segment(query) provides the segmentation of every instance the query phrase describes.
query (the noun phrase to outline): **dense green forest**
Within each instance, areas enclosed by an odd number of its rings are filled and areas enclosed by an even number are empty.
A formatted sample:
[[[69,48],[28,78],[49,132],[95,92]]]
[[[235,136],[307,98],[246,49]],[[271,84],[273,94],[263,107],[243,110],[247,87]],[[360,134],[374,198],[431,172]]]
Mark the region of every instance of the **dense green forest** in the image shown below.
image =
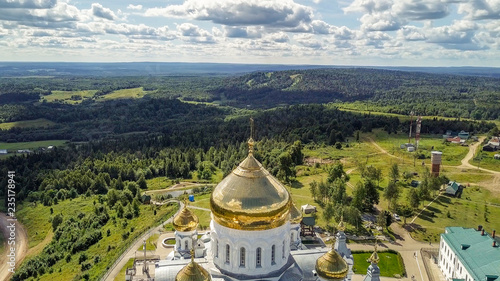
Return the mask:
[[[96,104],[99,99],[116,90],[142,87],[149,98],[164,98],[171,99],[180,98],[186,101],[206,102],[242,108],[270,108],[282,105],[337,102],[357,102],[368,110],[402,114],[408,115],[411,110],[421,115],[469,118],[479,120],[491,120],[499,118],[500,79],[484,77],[383,70],[377,69],[323,69],[293,70],[270,72],[258,72],[237,76],[191,77],[187,76],[109,77],[84,77],[62,76],[47,78],[0,78],[0,122],[8,122],[46,117],[55,118],[49,114],[55,109],[59,112],[65,109],[53,104],[40,103],[44,96],[50,95],[55,91],[74,91],[91,90],[96,91],[92,99],[86,99],[82,102],[85,108],[102,106]]]

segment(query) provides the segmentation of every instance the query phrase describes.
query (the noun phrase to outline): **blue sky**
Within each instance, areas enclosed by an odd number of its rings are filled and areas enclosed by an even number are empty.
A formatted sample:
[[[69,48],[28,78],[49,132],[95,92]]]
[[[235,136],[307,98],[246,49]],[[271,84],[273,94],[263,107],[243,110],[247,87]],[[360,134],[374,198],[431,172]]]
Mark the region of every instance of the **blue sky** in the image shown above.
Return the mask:
[[[298,64],[429,66],[500,66],[500,0],[240,0],[148,0],[144,1],[28,0],[0,0],[0,61],[65,61],[88,62],[149,61],[180,62],[263,63]]]

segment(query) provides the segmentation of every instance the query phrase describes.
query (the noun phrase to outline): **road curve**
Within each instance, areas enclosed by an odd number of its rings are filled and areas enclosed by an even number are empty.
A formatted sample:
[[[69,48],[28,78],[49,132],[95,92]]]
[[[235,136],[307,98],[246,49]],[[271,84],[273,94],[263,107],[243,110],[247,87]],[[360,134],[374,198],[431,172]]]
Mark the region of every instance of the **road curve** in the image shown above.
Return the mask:
[[[15,259],[15,266],[17,270],[21,264],[21,263],[25,257],[27,252],[28,239],[27,232],[25,228],[19,221],[15,221],[15,246],[16,250]],[[10,252],[9,250],[11,246],[6,244],[5,252],[1,253],[0,260],[0,280],[5,281],[9,279],[12,274],[9,270],[7,256]],[[0,229],[7,242],[10,235],[10,231],[7,227],[13,222],[8,220],[12,218],[7,216],[3,213],[0,213]]]

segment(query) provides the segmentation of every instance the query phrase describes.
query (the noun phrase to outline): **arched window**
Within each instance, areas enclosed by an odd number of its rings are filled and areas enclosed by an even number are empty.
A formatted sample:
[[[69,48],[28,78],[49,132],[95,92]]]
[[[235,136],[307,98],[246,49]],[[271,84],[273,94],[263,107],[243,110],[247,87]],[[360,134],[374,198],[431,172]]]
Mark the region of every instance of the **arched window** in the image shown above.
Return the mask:
[[[285,257],[285,240],[283,240],[282,247],[282,259],[286,258]]]
[[[188,241],[187,239],[185,242],[185,250],[189,250],[189,246]]]
[[[261,263],[262,251],[260,247],[256,249],[256,265],[257,267],[261,267]]]
[[[217,239],[216,238],[216,242],[215,257],[218,258],[219,256],[219,243]]]
[[[274,266],[275,262],[275,247],[276,249],[275,245],[272,245],[271,252],[271,264],[273,264]]]
[[[291,236],[290,239],[291,237],[291,242],[295,242],[294,235],[293,231],[291,234]]]
[[[241,247],[240,250],[240,267],[245,267],[245,259],[246,251],[244,247]]]
[[[226,244],[226,257],[225,257],[226,259],[226,263],[229,264],[230,262],[230,245],[228,244]]]

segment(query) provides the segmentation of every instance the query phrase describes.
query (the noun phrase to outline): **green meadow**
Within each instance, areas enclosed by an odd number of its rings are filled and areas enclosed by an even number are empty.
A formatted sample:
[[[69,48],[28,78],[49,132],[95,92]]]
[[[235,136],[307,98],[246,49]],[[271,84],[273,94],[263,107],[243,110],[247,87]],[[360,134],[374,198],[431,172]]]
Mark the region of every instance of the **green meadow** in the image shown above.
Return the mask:
[[[8,130],[15,127],[18,128],[33,128],[50,127],[57,124],[53,122],[44,118],[38,118],[40,119],[30,120],[18,121],[12,122],[0,123],[0,130]]]

